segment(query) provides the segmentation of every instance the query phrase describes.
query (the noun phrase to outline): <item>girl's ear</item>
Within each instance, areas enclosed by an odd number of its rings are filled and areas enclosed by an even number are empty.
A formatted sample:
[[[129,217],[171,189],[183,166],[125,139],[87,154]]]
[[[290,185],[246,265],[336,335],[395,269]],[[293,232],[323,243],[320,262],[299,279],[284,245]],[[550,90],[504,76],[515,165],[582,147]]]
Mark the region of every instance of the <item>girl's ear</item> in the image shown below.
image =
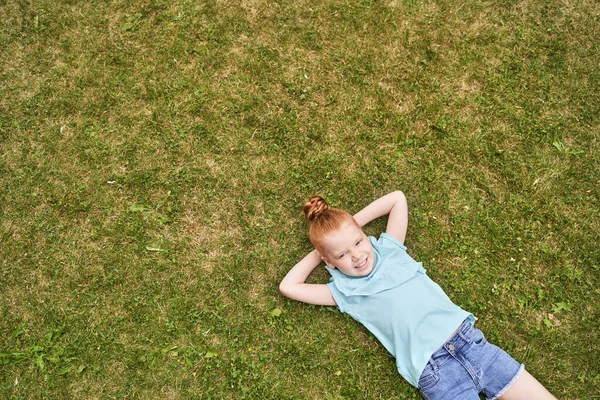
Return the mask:
[[[321,255],[321,259],[328,267],[333,268],[335,269],[336,267],[330,263],[328,259],[322,256]]]

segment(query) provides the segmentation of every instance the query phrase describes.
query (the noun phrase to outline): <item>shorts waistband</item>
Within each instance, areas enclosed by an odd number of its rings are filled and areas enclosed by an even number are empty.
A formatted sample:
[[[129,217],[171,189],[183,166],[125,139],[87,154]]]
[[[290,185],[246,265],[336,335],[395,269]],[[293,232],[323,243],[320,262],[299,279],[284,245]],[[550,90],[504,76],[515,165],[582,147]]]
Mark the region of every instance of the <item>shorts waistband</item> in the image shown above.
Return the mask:
[[[454,350],[455,347],[460,347],[465,342],[469,341],[468,337],[468,333],[472,330],[474,326],[474,322],[470,319],[465,319],[444,344],[433,353],[432,357],[435,357],[440,351],[445,352],[444,350]]]

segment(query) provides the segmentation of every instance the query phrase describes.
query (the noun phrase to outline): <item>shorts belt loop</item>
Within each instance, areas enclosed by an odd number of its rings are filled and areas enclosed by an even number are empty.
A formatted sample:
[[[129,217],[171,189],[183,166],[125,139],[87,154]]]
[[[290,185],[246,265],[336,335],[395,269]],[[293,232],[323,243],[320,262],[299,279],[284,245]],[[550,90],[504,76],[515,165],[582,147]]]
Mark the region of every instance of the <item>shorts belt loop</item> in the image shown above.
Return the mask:
[[[439,370],[439,366],[437,362],[435,361],[433,357],[431,357],[428,362],[430,364],[431,364],[433,370],[437,373]]]

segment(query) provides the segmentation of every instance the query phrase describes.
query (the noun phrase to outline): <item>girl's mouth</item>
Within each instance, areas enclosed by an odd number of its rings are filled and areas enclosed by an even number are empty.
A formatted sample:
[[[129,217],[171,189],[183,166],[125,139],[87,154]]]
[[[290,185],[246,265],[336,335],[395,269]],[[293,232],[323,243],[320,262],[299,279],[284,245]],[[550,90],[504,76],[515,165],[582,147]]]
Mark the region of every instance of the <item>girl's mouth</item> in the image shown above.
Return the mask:
[[[368,256],[367,258],[357,265],[355,268],[360,270],[365,268],[368,264]]]

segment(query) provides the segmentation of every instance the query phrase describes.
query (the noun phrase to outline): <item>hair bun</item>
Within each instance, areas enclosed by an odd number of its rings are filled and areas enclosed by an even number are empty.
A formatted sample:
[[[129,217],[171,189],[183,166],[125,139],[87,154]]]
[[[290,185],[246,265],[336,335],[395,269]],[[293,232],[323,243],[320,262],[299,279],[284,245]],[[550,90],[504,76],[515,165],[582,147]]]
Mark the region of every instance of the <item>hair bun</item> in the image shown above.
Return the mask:
[[[307,220],[310,222],[314,221],[314,219],[320,216],[323,212],[329,208],[328,204],[325,201],[322,197],[318,196],[312,196],[309,201],[305,203],[304,208],[304,212]]]

